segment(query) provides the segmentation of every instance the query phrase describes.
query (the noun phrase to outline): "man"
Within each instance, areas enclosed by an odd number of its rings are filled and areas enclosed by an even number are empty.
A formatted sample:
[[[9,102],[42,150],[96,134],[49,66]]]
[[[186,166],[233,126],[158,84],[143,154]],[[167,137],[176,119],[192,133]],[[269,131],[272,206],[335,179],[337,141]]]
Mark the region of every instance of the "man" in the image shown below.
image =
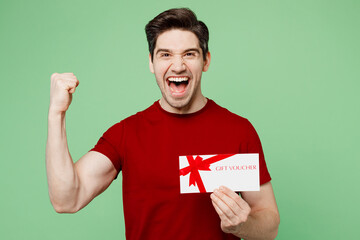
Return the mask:
[[[205,24],[197,19],[193,12],[188,9],[171,9],[160,14],[147,24],[146,31],[149,47],[149,68],[154,74],[162,95],[161,99],[145,110],[123,120],[113,126],[105,132],[94,148],[73,164],[67,145],[65,126],[65,113],[71,103],[72,95],[79,83],[76,77],[71,73],[54,73],[51,78],[50,102],[48,124],[48,139],[46,151],[46,160],[50,199],[56,211],[70,213],[77,212],[108,187],[121,170],[123,178],[123,199],[126,233],[127,239],[239,239],[272,239],[276,237],[279,223],[279,216],[268,171],[264,159],[260,141],[252,125],[245,119],[230,112],[204,96],[201,91],[201,75],[208,69],[211,58],[208,48],[208,30]],[[259,153],[260,171],[260,192],[241,192],[241,196],[224,186],[217,189],[212,193],[180,194],[178,156],[189,155],[223,154],[224,153]]]

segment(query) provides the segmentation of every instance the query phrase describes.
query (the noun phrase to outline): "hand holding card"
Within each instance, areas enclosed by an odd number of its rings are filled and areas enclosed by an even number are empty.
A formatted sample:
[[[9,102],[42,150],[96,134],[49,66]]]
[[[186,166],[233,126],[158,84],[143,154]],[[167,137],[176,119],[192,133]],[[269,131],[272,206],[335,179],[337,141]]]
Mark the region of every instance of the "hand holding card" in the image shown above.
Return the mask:
[[[243,223],[246,222],[251,211],[251,209],[247,202],[240,197],[240,196],[230,189],[226,187],[222,186],[218,189],[215,189],[213,193],[210,195],[213,205],[221,220],[221,228],[224,232],[228,233],[232,233],[234,234],[238,233]]]

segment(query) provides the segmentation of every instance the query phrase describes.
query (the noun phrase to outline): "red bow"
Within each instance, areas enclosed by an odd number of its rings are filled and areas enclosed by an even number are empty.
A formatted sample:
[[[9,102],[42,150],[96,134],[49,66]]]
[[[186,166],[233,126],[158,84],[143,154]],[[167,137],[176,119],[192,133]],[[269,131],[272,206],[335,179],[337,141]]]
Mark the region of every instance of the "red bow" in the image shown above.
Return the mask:
[[[210,166],[213,163],[222,160],[231,156],[236,155],[234,154],[220,154],[203,160],[203,158],[199,156],[197,156],[194,161],[193,156],[186,156],[187,159],[190,166],[180,169],[180,176],[184,176],[190,173],[189,186],[194,185],[195,187],[197,182],[197,184],[200,192],[206,192],[206,190],[202,181],[201,177],[198,170],[211,171]]]

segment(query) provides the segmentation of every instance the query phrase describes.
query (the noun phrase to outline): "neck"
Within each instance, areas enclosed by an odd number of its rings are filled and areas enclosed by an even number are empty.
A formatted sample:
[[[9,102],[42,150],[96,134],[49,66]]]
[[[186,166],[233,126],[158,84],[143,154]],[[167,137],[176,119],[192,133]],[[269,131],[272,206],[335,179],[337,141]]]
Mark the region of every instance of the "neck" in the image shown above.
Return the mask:
[[[208,100],[207,99],[207,98],[202,95],[197,98],[192,101],[191,99],[189,103],[182,107],[176,107],[172,106],[162,97],[159,102],[160,106],[166,111],[171,113],[182,114],[188,114],[196,112],[202,109],[206,104]]]

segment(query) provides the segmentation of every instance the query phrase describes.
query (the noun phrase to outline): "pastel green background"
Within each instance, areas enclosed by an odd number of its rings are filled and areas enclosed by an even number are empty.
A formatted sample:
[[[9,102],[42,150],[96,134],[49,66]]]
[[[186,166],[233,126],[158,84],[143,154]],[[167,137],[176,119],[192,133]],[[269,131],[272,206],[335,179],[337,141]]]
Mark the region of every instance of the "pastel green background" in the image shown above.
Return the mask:
[[[148,68],[148,53],[144,30],[145,24],[163,10],[174,7],[188,6],[209,26],[212,61],[209,71],[203,75],[203,91],[205,95],[232,111],[249,119],[260,134],[281,217],[278,239],[354,239],[358,232],[360,155],[358,150],[360,113],[359,101],[360,59],[360,2],[356,0],[321,1],[317,0],[293,1],[289,0],[265,1],[168,1],[76,1],[72,0],[50,1],[8,1],[0,0],[0,98],[1,102],[0,223],[0,239],[125,239],[121,191],[121,178],[117,180],[100,196],[77,214],[58,214],[53,210],[48,197],[45,167],[45,151],[50,75],[54,72],[73,72],[81,80],[67,115],[67,129],[70,152],[75,160],[91,149],[104,131],[116,122],[149,106],[161,96],[154,79]]]

